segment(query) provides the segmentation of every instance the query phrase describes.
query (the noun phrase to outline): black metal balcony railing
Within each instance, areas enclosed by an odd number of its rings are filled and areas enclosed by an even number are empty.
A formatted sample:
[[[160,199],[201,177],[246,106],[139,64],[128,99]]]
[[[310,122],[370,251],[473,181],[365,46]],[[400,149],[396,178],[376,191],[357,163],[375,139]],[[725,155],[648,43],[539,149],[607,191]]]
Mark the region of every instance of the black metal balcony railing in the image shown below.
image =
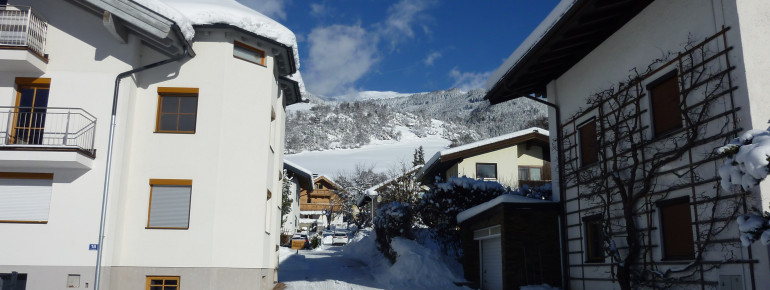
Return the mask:
[[[40,56],[44,58],[46,51],[47,21],[42,17],[33,11],[31,7],[23,6],[0,5],[0,47],[26,47]]]
[[[76,149],[94,156],[94,139],[96,124],[96,118],[85,110],[78,108],[32,107],[0,107],[0,147],[59,148],[57,149],[67,148]]]

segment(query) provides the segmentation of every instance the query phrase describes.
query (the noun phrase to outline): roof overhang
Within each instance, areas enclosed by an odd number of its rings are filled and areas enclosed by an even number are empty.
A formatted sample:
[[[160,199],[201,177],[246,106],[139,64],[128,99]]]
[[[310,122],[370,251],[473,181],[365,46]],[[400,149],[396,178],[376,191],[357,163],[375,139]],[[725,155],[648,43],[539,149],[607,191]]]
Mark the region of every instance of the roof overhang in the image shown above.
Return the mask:
[[[577,0],[538,42],[531,46],[521,57],[488,92],[485,97],[492,105],[527,95],[545,96],[546,85],[563,74],[613,34],[650,4],[654,0]]]
[[[195,25],[192,27],[231,29],[255,38],[259,44],[264,44],[269,49],[275,60],[275,63],[277,70],[279,76],[288,76],[297,72],[296,60],[294,54],[293,48],[277,41],[249,31],[239,27],[227,24],[217,23],[218,24]]]
[[[282,90],[284,95],[283,104],[284,107],[294,104],[298,103],[303,102],[301,95],[299,86],[298,82],[297,82],[286,77],[279,77],[278,82],[281,90]]]
[[[313,184],[313,180],[312,173],[305,169],[300,167],[299,166],[285,160],[284,161],[284,169],[293,173],[299,184],[301,188],[307,191],[313,191],[314,187]]]
[[[190,47],[189,43],[184,37],[175,22],[139,4],[129,0],[68,0],[80,5],[89,11],[102,17],[105,26],[116,38],[123,38],[126,32],[131,32],[139,37],[144,43],[162,53],[169,56],[177,55],[183,52],[185,46]],[[194,56],[192,49],[188,49],[188,55]]]

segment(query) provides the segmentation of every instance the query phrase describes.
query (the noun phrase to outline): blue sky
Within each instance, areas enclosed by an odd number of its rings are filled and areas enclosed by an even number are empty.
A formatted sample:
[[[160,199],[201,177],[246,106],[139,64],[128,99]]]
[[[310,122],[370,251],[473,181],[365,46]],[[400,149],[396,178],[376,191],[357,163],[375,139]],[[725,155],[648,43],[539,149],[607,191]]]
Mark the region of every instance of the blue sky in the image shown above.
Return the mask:
[[[464,89],[483,88],[488,78],[557,4],[558,0],[488,0],[469,1],[405,0],[397,1],[363,0],[308,1],[294,0],[238,0],[243,3],[280,22],[293,31],[298,39],[302,74],[308,90],[317,95],[334,96],[360,91],[394,91],[404,93],[424,92],[458,87]]]

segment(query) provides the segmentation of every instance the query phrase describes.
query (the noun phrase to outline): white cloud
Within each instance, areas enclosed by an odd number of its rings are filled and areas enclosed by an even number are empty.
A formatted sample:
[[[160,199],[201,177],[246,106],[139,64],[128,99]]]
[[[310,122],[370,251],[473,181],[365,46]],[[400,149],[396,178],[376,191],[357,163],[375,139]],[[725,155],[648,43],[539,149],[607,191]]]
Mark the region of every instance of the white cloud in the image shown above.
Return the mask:
[[[424,62],[427,66],[431,66],[433,65],[435,60],[441,57],[443,55],[439,52],[435,52],[435,51],[427,55],[425,59],[424,58]]]
[[[492,72],[483,72],[479,73],[467,72],[461,72],[455,67],[449,72],[449,76],[454,80],[453,88],[458,88],[465,91],[481,88],[485,88],[486,82],[490,76]]]
[[[324,4],[320,4],[314,3],[310,5],[311,12],[310,10],[310,15],[316,17],[321,17],[325,16],[328,12],[328,8]]]
[[[269,17],[278,20],[286,20],[287,16],[284,7],[287,1],[285,0],[236,0],[236,1]]]
[[[346,26],[342,25],[333,25],[326,27],[318,27],[312,30],[307,39],[309,46],[309,56],[306,61],[308,69],[305,74],[306,83],[310,91],[316,94],[328,96],[347,93],[354,91],[353,84],[371,70],[372,66],[378,62],[377,43],[376,37],[370,34],[359,25]]]
[[[427,27],[420,22],[430,19],[425,15],[421,13],[435,4],[434,0],[401,0],[401,1],[388,8],[388,15],[380,30],[381,35],[389,41],[393,50],[398,43],[404,40],[414,38],[413,26],[420,25],[425,33],[431,32]]]

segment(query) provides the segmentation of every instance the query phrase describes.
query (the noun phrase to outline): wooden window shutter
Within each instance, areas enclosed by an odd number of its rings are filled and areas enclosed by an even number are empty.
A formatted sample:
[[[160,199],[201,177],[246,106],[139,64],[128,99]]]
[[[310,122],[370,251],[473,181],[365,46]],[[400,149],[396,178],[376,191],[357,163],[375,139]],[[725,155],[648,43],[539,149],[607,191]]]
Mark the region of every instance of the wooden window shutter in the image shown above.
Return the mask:
[[[682,127],[682,111],[680,105],[680,100],[677,74],[674,72],[653,83],[648,89],[651,95],[651,101],[654,132],[656,136]]]
[[[598,143],[596,131],[596,121],[590,121],[579,128],[580,148],[581,165],[585,166],[593,163],[598,161]]]
[[[661,212],[660,216],[661,220],[664,259],[673,260],[684,260],[694,258],[694,250],[693,233],[690,204],[688,197],[671,200],[659,205]]]

